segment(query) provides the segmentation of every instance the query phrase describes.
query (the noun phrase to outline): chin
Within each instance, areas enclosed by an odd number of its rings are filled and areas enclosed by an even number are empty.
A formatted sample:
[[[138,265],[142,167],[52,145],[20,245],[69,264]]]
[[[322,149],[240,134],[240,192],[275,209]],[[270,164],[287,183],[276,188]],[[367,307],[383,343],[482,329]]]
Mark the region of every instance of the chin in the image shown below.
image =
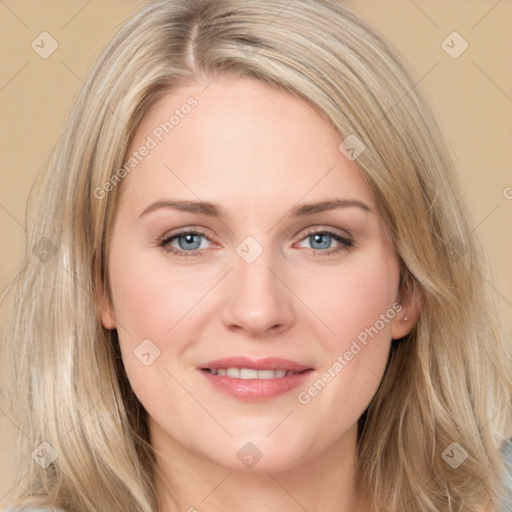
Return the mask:
[[[304,442],[299,446],[294,446],[286,445],[284,440],[277,438],[273,440],[255,436],[251,438],[246,436],[243,440],[236,440],[224,449],[221,454],[211,454],[210,461],[219,466],[231,471],[241,472],[260,473],[286,471],[298,465],[305,459],[306,455],[304,452]]]

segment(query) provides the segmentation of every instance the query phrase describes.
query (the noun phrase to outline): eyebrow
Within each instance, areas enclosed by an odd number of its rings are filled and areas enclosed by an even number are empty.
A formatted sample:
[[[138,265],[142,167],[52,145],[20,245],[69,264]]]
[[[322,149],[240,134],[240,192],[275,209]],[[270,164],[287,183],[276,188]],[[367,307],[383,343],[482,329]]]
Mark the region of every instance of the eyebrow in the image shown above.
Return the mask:
[[[146,207],[139,216],[140,218],[156,210],[164,208],[167,209],[173,209],[194,214],[203,215],[221,219],[225,216],[225,210],[222,206],[206,201],[195,201],[166,199],[157,201]],[[371,208],[365,203],[361,201],[352,199],[333,199],[318,202],[301,204],[290,209],[289,215],[293,217],[304,217],[322,212],[341,208],[356,207],[368,212],[372,212]]]

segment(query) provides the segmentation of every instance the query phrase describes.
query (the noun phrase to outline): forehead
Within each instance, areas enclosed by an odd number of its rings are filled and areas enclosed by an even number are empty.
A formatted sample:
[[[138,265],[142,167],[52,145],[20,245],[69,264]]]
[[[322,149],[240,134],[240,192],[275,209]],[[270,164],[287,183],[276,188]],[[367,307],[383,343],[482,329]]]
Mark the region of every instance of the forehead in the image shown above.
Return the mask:
[[[355,162],[348,161],[338,148],[341,139],[338,133],[304,100],[255,80],[238,78],[234,79],[220,79],[208,85],[193,84],[170,92],[152,107],[142,120],[127,155],[139,152],[137,164],[121,184],[131,202],[141,206],[144,202],[172,197],[219,202],[240,208],[251,206],[261,208],[261,204],[270,204],[275,200],[290,206],[304,199],[311,200],[338,197],[363,200],[372,204],[371,193]]]

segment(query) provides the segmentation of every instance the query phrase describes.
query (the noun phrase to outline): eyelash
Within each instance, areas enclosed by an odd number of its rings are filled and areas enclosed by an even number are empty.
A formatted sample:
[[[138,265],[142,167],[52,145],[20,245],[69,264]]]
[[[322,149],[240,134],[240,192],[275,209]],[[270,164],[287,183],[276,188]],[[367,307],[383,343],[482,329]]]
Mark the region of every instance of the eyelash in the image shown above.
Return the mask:
[[[341,244],[338,248],[322,250],[312,249],[314,256],[325,256],[334,254],[344,250],[347,250],[355,246],[353,240],[344,237],[332,231],[326,230],[315,230],[302,232],[300,241],[317,234],[326,235],[334,239]],[[208,239],[205,233],[198,231],[185,229],[181,231],[161,239],[158,244],[161,247],[167,252],[180,257],[185,257],[196,256],[202,249],[197,249],[193,251],[186,251],[169,248],[172,241],[187,235],[192,235],[203,236]]]

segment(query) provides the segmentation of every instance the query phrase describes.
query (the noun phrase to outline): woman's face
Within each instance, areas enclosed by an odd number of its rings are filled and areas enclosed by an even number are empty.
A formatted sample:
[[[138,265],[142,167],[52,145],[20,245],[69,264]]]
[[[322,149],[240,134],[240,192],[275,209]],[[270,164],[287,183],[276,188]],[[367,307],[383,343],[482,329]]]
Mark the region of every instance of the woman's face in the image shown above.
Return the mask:
[[[137,153],[123,182],[112,231],[109,259],[112,306],[101,313],[104,327],[118,329],[123,360],[133,390],[149,414],[152,441],[161,448],[180,450],[231,470],[283,470],[305,463],[329,449],[333,454],[352,453],[356,438],[357,421],[373,397],[384,372],[392,338],[403,337],[409,330],[398,289],[399,263],[387,243],[371,192],[357,167],[338,148],[342,139],[307,103],[251,79],[221,79],[207,87],[196,85],[174,91],[158,103],[144,118],[129,151]]]

